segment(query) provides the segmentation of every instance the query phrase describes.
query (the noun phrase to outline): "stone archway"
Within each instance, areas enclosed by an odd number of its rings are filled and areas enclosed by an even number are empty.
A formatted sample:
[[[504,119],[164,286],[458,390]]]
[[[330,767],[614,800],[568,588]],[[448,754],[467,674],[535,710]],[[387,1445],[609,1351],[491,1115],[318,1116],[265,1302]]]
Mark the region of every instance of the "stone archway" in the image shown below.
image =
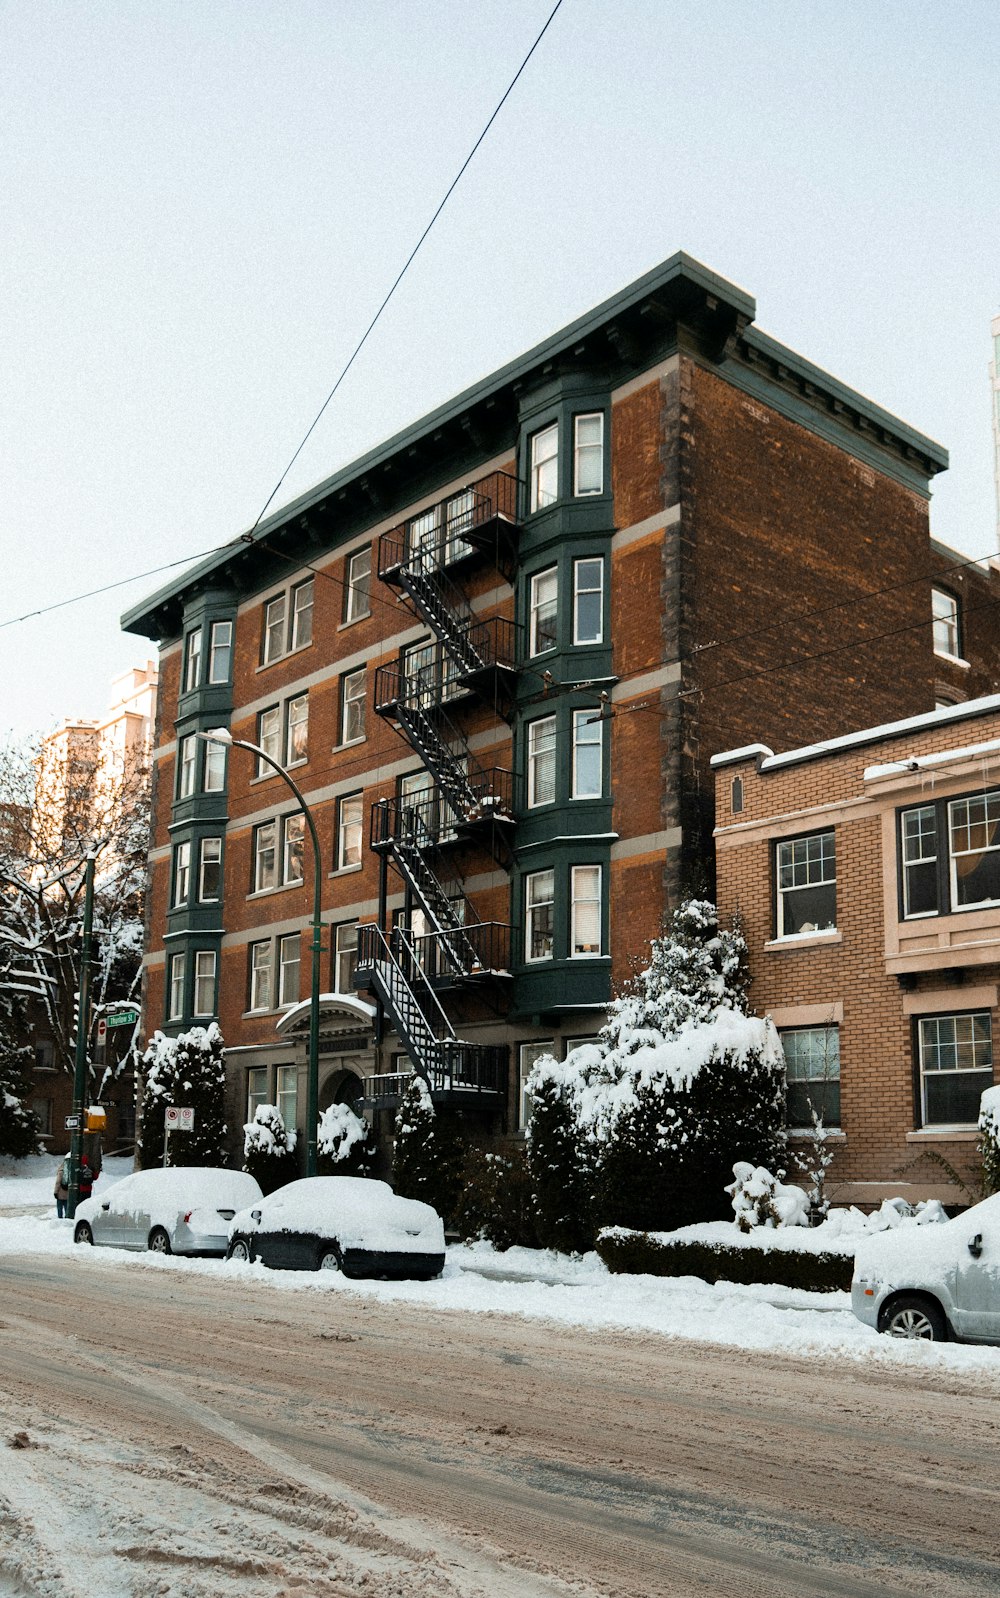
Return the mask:
[[[361,1104],[364,1094],[364,1076],[370,1073],[370,1063],[366,1072],[364,1060],[352,1057],[339,1059],[320,1084],[318,1107],[320,1114],[334,1104],[346,1104],[357,1113],[361,1113]]]

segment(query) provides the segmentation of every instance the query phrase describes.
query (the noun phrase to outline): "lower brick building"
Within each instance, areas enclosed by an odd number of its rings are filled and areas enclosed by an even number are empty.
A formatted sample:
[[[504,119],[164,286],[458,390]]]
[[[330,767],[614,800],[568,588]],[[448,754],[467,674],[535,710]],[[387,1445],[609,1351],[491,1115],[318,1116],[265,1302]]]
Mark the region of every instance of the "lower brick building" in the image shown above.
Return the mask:
[[[790,1129],[803,1132],[813,1107],[822,1113],[836,1153],[830,1176],[835,1201],[874,1205],[893,1192],[963,1204],[976,1189],[979,1097],[1000,1075],[1000,694],[778,754],[758,744],[715,755],[719,910],[741,917],[749,948],[754,1008],[773,1016],[786,1053]]]

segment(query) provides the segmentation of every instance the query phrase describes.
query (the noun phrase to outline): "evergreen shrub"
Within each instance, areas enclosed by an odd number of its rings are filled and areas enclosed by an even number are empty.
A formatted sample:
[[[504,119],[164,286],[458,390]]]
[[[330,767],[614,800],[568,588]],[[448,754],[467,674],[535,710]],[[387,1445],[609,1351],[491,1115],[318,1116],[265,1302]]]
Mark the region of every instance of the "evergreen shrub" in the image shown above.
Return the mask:
[[[643,1232],[612,1228],[598,1234],[596,1249],[611,1273],[665,1276],[695,1276],[713,1284],[721,1280],[743,1284],[774,1284],[816,1292],[850,1291],[854,1262],[852,1254],[743,1247],[736,1243],[731,1244],[688,1241],[662,1241]]]
[[[253,1120],[244,1126],[244,1171],[254,1177],[265,1195],[294,1180],[298,1174],[295,1156],[297,1132],[285,1128],[282,1116],[275,1105],[258,1105]]]
[[[524,1150],[518,1148],[501,1152],[479,1147],[469,1147],[466,1152],[463,1186],[455,1217],[455,1227],[464,1241],[488,1240],[500,1253],[514,1246],[537,1247],[539,1243],[530,1175]]]
[[[222,1166],[226,1165],[225,1076],[225,1050],[223,1036],[216,1022],[206,1028],[196,1027],[173,1038],[157,1031],[142,1057],[143,1080],[141,1125],[137,1142],[137,1159],[140,1169],[154,1168],[163,1164],[165,1129],[164,1113],[167,1107],[191,1107],[195,1112],[192,1132],[170,1132],[167,1162],[172,1166]]]
[[[454,1116],[436,1113],[425,1078],[414,1072],[397,1112],[394,1134],[392,1185],[397,1193],[430,1204],[448,1225],[452,1222],[457,1211],[463,1187],[465,1151],[460,1129]]]

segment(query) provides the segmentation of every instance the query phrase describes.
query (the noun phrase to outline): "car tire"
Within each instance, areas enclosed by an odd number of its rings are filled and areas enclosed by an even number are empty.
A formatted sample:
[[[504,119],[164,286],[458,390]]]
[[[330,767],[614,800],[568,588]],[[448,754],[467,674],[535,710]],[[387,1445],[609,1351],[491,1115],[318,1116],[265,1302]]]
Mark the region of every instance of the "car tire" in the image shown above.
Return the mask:
[[[242,1237],[236,1237],[229,1244],[227,1251],[226,1258],[241,1263],[252,1263],[252,1257],[248,1240]]]
[[[147,1241],[147,1250],[163,1255],[169,1255],[173,1252],[169,1236],[163,1228],[157,1227],[152,1230]]]
[[[317,1269],[321,1271],[332,1271],[341,1272],[343,1268],[343,1261],[340,1249],[335,1245],[331,1247],[324,1246],[320,1248],[317,1260]]]
[[[74,1244],[80,1244],[93,1245],[93,1234],[90,1226],[86,1221],[81,1221],[76,1226],[74,1232]]]
[[[935,1341],[948,1341],[949,1330],[946,1317],[938,1304],[930,1299],[914,1295],[903,1295],[891,1301],[890,1305],[879,1316],[879,1331],[895,1338]]]

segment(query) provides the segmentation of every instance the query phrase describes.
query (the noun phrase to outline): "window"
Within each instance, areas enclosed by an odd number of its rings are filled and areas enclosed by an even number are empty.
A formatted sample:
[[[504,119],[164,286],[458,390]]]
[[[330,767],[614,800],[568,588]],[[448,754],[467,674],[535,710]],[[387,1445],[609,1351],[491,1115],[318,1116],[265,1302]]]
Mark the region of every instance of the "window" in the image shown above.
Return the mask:
[[[279,980],[278,987],[278,1002],[281,1007],[292,1005],[298,1002],[300,995],[300,966],[301,938],[297,932],[280,937],[278,941],[279,960],[278,965]]]
[[[197,744],[194,734],[181,738],[179,754],[178,798],[182,799],[190,796],[195,792],[196,772]]]
[[[932,588],[932,625],[933,647],[936,654],[957,658],[961,658],[961,646],[959,605],[958,598],[943,589]]]
[[[205,743],[204,792],[221,792],[225,789],[226,769],[226,747],[221,743],[210,741]]]
[[[297,1105],[297,1067],[293,1065],[283,1065],[276,1068],[276,1095],[277,1107],[287,1131],[296,1129]]]
[[[49,1071],[55,1069],[55,1062],[54,1043],[48,1039],[34,1045],[34,1060],[35,1070]]]
[[[780,938],[830,929],[836,926],[836,879],[835,834],[831,831],[778,843],[776,848],[778,901],[777,933]]]
[[[780,1037],[785,1058],[787,1091],[787,1124],[791,1127],[811,1127],[813,1110],[822,1117],[825,1127],[839,1127],[841,1123],[839,1029],[834,1025],[781,1030]]]
[[[186,641],[184,675],[184,692],[191,692],[199,686],[201,669],[202,633],[200,628],[188,634]]]
[[[536,1061],[543,1056],[553,1054],[555,1042],[551,1039],[519,1044],[519,1129],[526,1129],[531,1117],[531,1099],[527,1089],[527,1083]]]
[[[534,512],[555,502],[558,496],[558,424],[553,424],[532,436],[530,444],[530,511]]]
[[[371,547],[369,546],[350,555],[346,564],[346,580],[344,602],[344,623],[352,622],[370,614]]]
[[[222,841],[221,837],[206,837],[201,840],[200,849],[199,883],[198,896],[200,901],[218,901],[221,897],[221,873]]]
[[[601,644],[603,637],[603,557],[574,560],[574,645]]]
[[[290,767],[308,759],[308,694],[303,694],[288,702],[287,713],[286,750],[285,764]]]
[[[525,959],[529,962],[552,958],[553,949],[554,893],[554,871],[549,869],[529,874],[525,878]]]
[[[445,561],[449,562],[457,560],[473,551],[473,547],[463,535],[472,527],[476,497],[474,491],[466,490],[448,500],[445,508],[446,528]]]
[[[260,892],[276,887],[276,823],[272,821],[257,827],[254,832],[254,863],[253,892]]]
[[[594,799],[603,797],[603,722],[597,710],[583,710],[573,712],[572,790],[570,795],[574,799]]]
[[[529,652],[533,656],[557,647],[557,569],[552,567],[532,576],[530,583],[529,616]]]
[[[408,692],[415,692],[419,706],[426,707],[433,703],[436,691],[437,671],[437,648],[431,641],[408,646],[402,652],[402,673]]]
[[[528,806],[532,807],[553,802],[556,796],[555,788],[556,770],[556,717],[552,715],[537,719],[529,723],[527,728]]]
[[[52,1115],[53,1103],[52,1099],[37,1097],[32,1099],[31,1104],[32,1112],[35,1116],[38,1123],[38,1131],[43,1136],[49,1136],[52,1132]]]
[[[215,993],[217,956],[214,950],[204,950],[195,952],[194,995],[194,1003],[193,1014],[197,1016],[212,1016],[215,1010]]]
[[[291,649],[294,650],[311,644],[313,636],[314,579],[310,578],[292,590],[292,604]]]
[[[360,866],[362,862],[362,794],[342,796],[338,805],[337,869],[346,869]]]
[[[365,736],[366,684],[366,672],[364,667],[341,678],[341,744],[345,745],[363,740]]]
[[[600,495],[603,491],[604,463],[604,416],[601,412],[577,415],[574,419],[574,496]]]
[[[169,963],[167,1020],[173,1020],[182,1017],[184,1009],[185,962],[184,952],[171,955]]]
[[[191,845],[188,840],[175,846],[174,859],[174,887],[172,903],[174,907],[187,903],[190,891]]]
[[[249,950],[250,962],[249,985],[249,1009],[253,1011],[270,1009],[272,1004],[272,947],[269,940],[250,944]]]
[[[900,812],[900,845],[902,864],[902,912],[905,919],[978,908],[1000,903],[1000,788],[990,791],[915,807]]]
[[[356,922],[337,926],[335,930],[334,959],[334,990],[339,993],[356,993],[354,978],[357,964],[358,930]]]
[[[731,814],[742,814],[744,806],[744,796],[743,779],[739,776],[732,778],[731,789]]]
[[[441,506],[437,505],[412,519],[409,524],[409,560],[417,571],[433,571],[440,566],[439,538],[441,523]]]
[[[262,649],[262,663],[266,664],[280,657],[284,652],[286,605],[285,595],[282,594],[269,601],[264,608],[264,625]]]
[[[267,1067],[255,1067],[249,1069],[247,1073],[247,1122],[253,1122],[256,1109],[260,1106],[268,1103],[268,1096]]]
[[[232,643],[233,625],[231,621],[217,621],[211,625],[208,682],[212,685],[229,683],[231,671]]]
[[[260,749],[274,760],[280,763],[281,755],[281,712],[279,706],[272,706],[258,713],[257,736],[257,743]],[[264,777],[273,775],[273,768],[265,761],[258,756],[257,765],[257,777]]]
[[[917,1025],[921,1094],[921,1119],[924,1126],[975,1126],[978,1121],[981,1093],[993,1084],[993,1065],[990,1011],[920,1018]]]
[[[601,887],[602,869],[597,864],[571,867],[571,956],[575,958],[601,955]]]
[[[286,817],[283,823],[283,847],[282,880],[285,884],[300,883],[303,879],[303,866],[305,823],[304,815],[300,812]]]

